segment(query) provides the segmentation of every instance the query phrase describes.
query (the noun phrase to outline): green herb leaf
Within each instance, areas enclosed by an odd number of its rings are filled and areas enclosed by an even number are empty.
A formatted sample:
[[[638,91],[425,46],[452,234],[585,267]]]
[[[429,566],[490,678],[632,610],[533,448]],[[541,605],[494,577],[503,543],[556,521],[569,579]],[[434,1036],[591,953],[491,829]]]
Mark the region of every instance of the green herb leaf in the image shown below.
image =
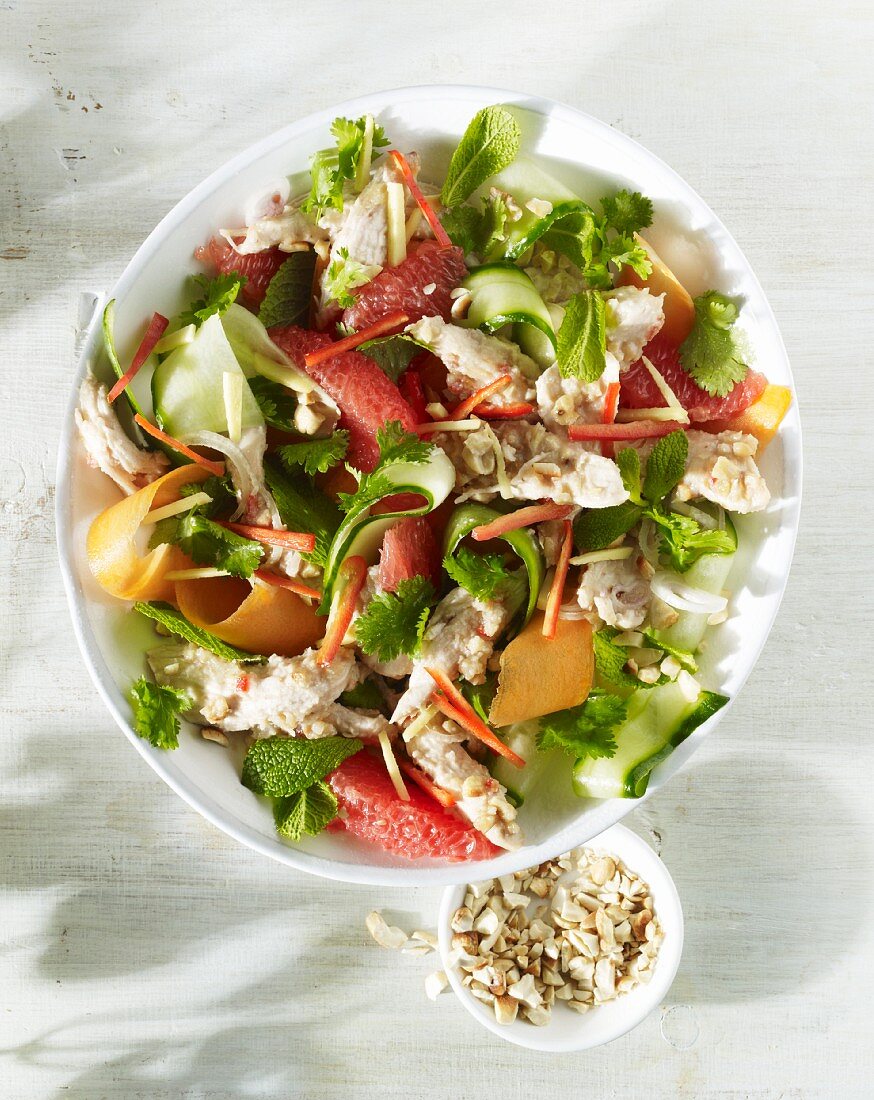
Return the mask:
[[[643,496],[651,503],[656,504],[675,488],[684,475],[688,453],[688,440],[684,431],[679,429],[658,440],[647,460],[642,492]]]
[[[619,505],[603,508],[588,509],[581,512],[575,520],[573,525],[575,544],[580,552],[585,552],[605,549],[618,539],[624,536],[637,523],[641,516],[641,508],[631,501],[627,501]]]
[[[412,655],[417,651],[424,633],[430,613],[430,608],[436,598],[434,587],[426,577],[418,576],[400,582],[396,593],[384,593],[371,599],[364,611],[354,622],[356,641],[363,652],[376,655],[379,661],[390,661],[403,654]]]
[[[596,671],[601,678],[614,686],[636,688],[641,686],[641,682],[633,675],[625,669],[628,658],[626,649],[613,643],[612,638],[616,632],[608,629],[601,629],[593,634],[593,643]]]
[[[278,325],[294,324],[305,327],[311,302],[316,259],[316,254],[313,249],[291,252],[269,283],[259,310],[259,319],[266,328]]]
[[[185,693],[169,687],[158,685],[141,677],[131,687],[129,696],[134,715],[134,731],[142,738],[148,741],[156,748],[170,750],[177,748],[180,729],[179,716],[191,707],[191,701]]]
[[[259,567],[264,555],[264,548],[260,543],[246,538],[210,520],[196,509],[179,518],[175,537],[172,541],[182,549],[197,565],[214,567],[225,571],[238,578],[248,578]]]
[[[441,222],[453,244],[461,247],[465,255],[477,251],[477,242],[479,238],[479,231],[483,215],[472,206],[459,205],[441,213]]]
[[[643,632],[644,639],[649,646],[660,649],[677,660],[683,668],[694,674],[698,671],[698,666],[693,654],[670,644],[666,642],[654,633]]]
[[[302,476],[298,475],[293,484],[278,464],[277,460],[268,458],[264,465],[265,481],[277,507],[281,520],[288,530],[314,533],[317,537],[314,551],[300,555],[306,560],[321,567],[326,565],[330,543],[343,518],[333,501]]]
[[[341,705],[347,707],[383,712],[385,708],[385,701],[373,679],[368,679],[341,693],[338,700]]]
[[[478,600],[493,600],[507,594],[511,589],[518,588],[524,591],[525,579],[516,572],[510,571],[499,554],[477,554],[465,546],[459,546],[454,553],[444,559],[443,566],[450,578],[473,595]]]
[[[399,421],[391,421],[376,431],[376,438],[380,451],[380,458],[373,471],[359,475],[356,471],[351,471],[359,477],[358,489],[353,493],[338,493],[340,506],[346,513],[357,512],[381,499],[392,491],[392,485],[384,475],[384,471],[390,466],[400,464],[424,464],[428,462],[435,446],[422,440],[415,434],[406,432]]]
[[[578,758],[587,757],[614,757],[617,748],[614,733],[617,727],[625,721],[627,716],[627,703],[622,699],[612,694],[592,692],[582,705],[541,717],[537,743],[540,750],[559,748]]]
[[[601,377],[606,365],[606,325],[604,300],[599,293],[590,290],[577,293],[569,302],[557,336],[557,361],[562,377],[574,377],[585,383],[591,383]]]
[[[255,375],[247,381],[264,418],[268,424],[282,431],[293,433],[297,432],[294,422],[294,417],[298,407],[298,401],[294,393],[285,386],[259,375]]]
[[[631,502],[637,505],[643,505],[641,494],[641,470],[639,453],[633,448],[625,448],[619,452],[616,458],[624,486],[629,495]]]
[[[313,212],[317,218],[328,207],[343,210],[343,183],[355,177],[364,142],[366,123],[366,115],[355,121],[343,118],[335,118],[330,129],[337,142],[335,148],[320,151],[313,156],[311,164],[311,192],[300,208],[306,212]],[[374,122],[372,142],[373,151],[389,144],[383,129]]]
[[[307,440],[283,446],[278,451],[284,466],[292,473],[295,466],[303,466],[306,473],[312,476],[318,473],[324,473],[342,461],[348,448],[349,436],[348,431],[340,430],[327,437]]]
[[[319,780],[303,791],[277,800],[274,804],[274,816],[278,833],[282,836],[293,841],[299,841],[304,834],[314,836],[321,832],[337,815],[338,802],[330,786]]]
[[[712,290],[694,300],[695,320],[692,331],[680,348],[680,356],[683,367],[698,385],[711,395],[723,397],[729,394],[736,384],[744,380],[748,369],[746,343],[732,328],[738,316],[738,307],[732,300]]]
[[[383,338],[379,338],[362,343],[357,349],[375,362],[391,381],[396,383],[414,358],[422,352],[423,347],[410,337],[402,334],[397,334]]]
[[[192,303],[188,310],[183,311],[179,317],[179,327],[194,324],[197,328],[212,315],[222,315],[236,299],[239,292],[246,282],[246,277],[232,271],[210,280],[205,274],[192,276],[193,282],[204,291],[204,296]]]
[[[557,251],[568,258],[582,270],[588,270],[591,266],[595,249],[600,246],[600,239],[597,234],[595,217],[593,211],[586,209],[579,209],[556,219],[540,240],[545,248]]]
[[[254,654],[229,645],[211,633],[191,623],[178,611],[168,604],[157,602],[145,603],[136,601],[133,610],[158,623],[171,633],[207,650],[227,661],[239,661],[243,663],[263,663],[266,659],[264,655]]]
[[[350,292],[370,281],[383,269],[377,265],[366,265],[350,258],[349,249],[341,247],[335,259],[329,265],[325,276],[324,285],[325,298],[334,300],[343,310],[354,305],[355,295]]]
[[[467,199],[477,188],[512,162],[518,153],[521,141],[521,131],[515,117],[502,105],[493,105],[485,108],[478,112],[468,126],[452,157],[441,194],[443,205],[453,207]]]
[[[221,476],[211,475],[202,482],[191,482],[180,487],[180,495],[184,497],[191,496],[202,492],[207,494],[212,498],[210,503],[197,506],[196,510],[212,519],[233,513],[237,506],[237,500],[231,479],[228,475]]]
[[[653,205],[651,201],[638,192],[633,192],[623,189],[613,196],[607,196],[600,200],[605,222],[609,227],[614,229],[622,236],[630,236],[651,225],[653,217]]]
[[[677,572],[684,573],[703,556],[709,554],[725,555],[734,553],[736,548],[735,539],[728,530],[712,530],[703,528],[691,517],[667,511],[660,506],[653,506],[645,512],[658,525],[660,537],[660,553],[666,557]]]
[[[311,740],[281,737],[272,737],[255,741],[247,752],[242,769],[242,783],[255,793],[272,797],[286,797],[303,791],[333,771],[346,759],[362,749],[362,742],[356,739],[337,736],[330,736]]]

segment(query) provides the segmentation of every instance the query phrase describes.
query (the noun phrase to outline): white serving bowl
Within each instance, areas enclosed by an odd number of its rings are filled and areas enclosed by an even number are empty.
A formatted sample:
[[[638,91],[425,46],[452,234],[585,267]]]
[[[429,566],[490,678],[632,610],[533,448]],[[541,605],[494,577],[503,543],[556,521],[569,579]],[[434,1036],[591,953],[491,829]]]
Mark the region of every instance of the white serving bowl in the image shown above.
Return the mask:
[[[684,928],[681,904],[675,885],[665,865],[644,840],[623,825],[615,825],[585,844],[597,853],[616,857],[649,885],[656,915],[665,934],[650,981],[580,1016],[556,1001],[549,1024],[538,1027],[518,1016],[512,1024],[502,1025],[495,1020],[493,1008],[477,999],[461,983],[463,974],[451,961],[451,916],[463,903],[467,884],[449,887],[444,891],[439,912],[438,939],[443,966],[455,994],[467,1010],[484,1026],[501,1038],[516,1045],[540,1051],[561,1052],[579,1051],[604,1044],[622,1036],[642,1022],[662,1001],[671,987],[681,960]]]
[[[584,197],[594,200],[609,190],[629,185],[653,198],[657,220],[647,236],[694,294],[713,287],[745,299],[742,318],[761,368],[773,383],[792,385],[791,372],[777,324],[755,275],[728,231],[697,194],[660,160],[614,129],[568,106],[507,90],[464,86],[426,86],[377,93],[342,103],[290,125],[231,160],[192,191],[159,224],[136,253],[109,296],[116,298],[116,337],[122,361],[131,357],[144,321],[155,309],[170,317],[185,304],[184,275],[199,270],[192,253],[220,227],[238,225],[245,202],[276,177],[305,172],[311,152],[331,143],[329,127],[334,116],[373,113],[398,147],[424,153],[425,175],[439,179],[457,140],[476,110],[501,101],[518,109],[525,149]],[[94,681],[112,715],[136,749],[179,795],[231,837],[281,862],[333,879],[394,885],[458,883],[472,876],[469,865],[425,861],[412,865],[334,833],[292,846],[276,836],[269,808],[239,783],[238,760],[189,731],[175,753],[158,752],[132,732],[125,694],[130,683],[143,672],[143,651],[154,636],[146,622],[134,623],[125,606],[107,597],[91,578],[84,552],[85,536],[93,516],[119,497],[109,480],[87,467],[74,425],[73,411],[81,377],[102,352],[98,310],[88,330],[70,400],[58,458],[56,516],[61,564],[77,638]],[[730,620],[713,633],[700,673],[704,685],[735,698],[756,661],[777,611],[789,571],[798,522],[801,486],[801,438],[798,411],[794,405],[761,464],[775,499],[769,510],[740,522],[741,543]],[[572,796],[569,783],[565,798],[558,794],[549,807],[526,806],[521,817],[528,845],[477,867],[484,878],[538,863],[601,833],[639,804],[633,801],[584,802]],[[726,712],[726,707],[696,731],[652,776],[648,794],[654,793],[681,768]]]

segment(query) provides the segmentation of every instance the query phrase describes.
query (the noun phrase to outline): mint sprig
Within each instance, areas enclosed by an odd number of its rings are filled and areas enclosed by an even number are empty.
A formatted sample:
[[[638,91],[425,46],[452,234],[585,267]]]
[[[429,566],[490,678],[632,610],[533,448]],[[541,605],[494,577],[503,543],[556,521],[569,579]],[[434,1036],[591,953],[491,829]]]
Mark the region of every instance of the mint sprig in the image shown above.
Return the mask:
[[[274,326],[292,324],[302,326],[306,325],[312,297],[316,255],[313,249],[291,252],[270,281],[259,310],[259,319],[266,329]]]
[[[585,383],[591,383],[601,377],[606,365],[606,320],[604,299],[599,292],[587,290],[575,295],[569,302],[557,335],[556,355],[560,373],[564,378],[574,377]]]
[[[226,643],[213,634],[193,624],[178,611],[168,604],[157,602],[146,603],[137,601],[133,607],[134,611],[158,623],[171,633],[206,650],[227,661],[238,661],[242,663],[264,663],[267,657],[239,649]]]
[[[441,199],[445,207],[452,207],[462,202],[487,180],[499,172],[515,159],[521,145],[521,132],[518,122],[506,108],[500,105],[493,105],[480,110],[471,121],[452,156],[441,193]]]
[[[311,740],[298,738],[272,737],[255,741],[246,754],[242,771],[242,783],[253,792],[270,797],[281,798],[298,794],[325,777],[349,757],[361,750],[362,742],[356,739],[337,736],[330,736]]]
[[[296,842],[300,840],[304,834],[314,836],[321,832],[337,815],[338,805],[337,799],[330,787],[322,781],[318,781],[304,790],[293,795],[278,799],[274,802],[274,817],[278,833],[285,838]]]

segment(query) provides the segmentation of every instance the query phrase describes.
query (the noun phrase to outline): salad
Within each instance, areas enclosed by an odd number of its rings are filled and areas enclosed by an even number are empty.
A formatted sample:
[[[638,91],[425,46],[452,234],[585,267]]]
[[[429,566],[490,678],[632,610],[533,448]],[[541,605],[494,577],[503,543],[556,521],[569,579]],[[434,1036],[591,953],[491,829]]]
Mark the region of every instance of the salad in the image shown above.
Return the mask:
[[[76,419],[89,462],[115,482],[123,495],[94,519],[87,536],[87,559],[98,584],[156,630],[139,679],[129,688],[134,730],[158,749],[171,750],[197,733],[243,756],[241,782],[272,803],[278,834],[294,842],[328,829],[405,858],[482,859],[522,845],[527,814],[573,792],[581,799],[640,798],[656,765],[727,700],[698,679],[697,655],[706,631],[728,617],[727,584],[739,542],[733,516],[765,509],[770,493],[756,462],[790,406],[790,393],[751,367],[751,349],[738,323],[744,304],[713,289],[693,299],[645,238],[655,213],[647,196],[623,189],[600,197],[575,194],[524,152],[517,118],[503,105],[492,105],[471,120],[441,182],[415,152],[398,150],[374,118],[334,119],[332,147],[314,153],[309,176],[265,182],[236,225],[222,228],[195,253],[205,272],[191,279],[190,306],[171,319],[155,312],[128,366],[115,349],[113,301],[102,316],[106,363],[83,381]]]

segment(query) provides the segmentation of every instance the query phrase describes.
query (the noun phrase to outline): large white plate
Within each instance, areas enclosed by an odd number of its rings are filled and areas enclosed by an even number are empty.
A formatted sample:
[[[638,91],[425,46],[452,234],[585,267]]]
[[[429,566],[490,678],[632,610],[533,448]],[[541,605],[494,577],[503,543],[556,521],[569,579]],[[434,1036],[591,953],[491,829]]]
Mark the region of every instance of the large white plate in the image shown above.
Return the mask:
[[[425,175],[440,179],[456,141],[475,112],[486,104],[502,102],[516,106],[524,131],[524,148],[583,197],[593,199],[623,185],[643,191],[655,201],[656,220],[647,237],[694,294],[713,287],[744,299],[743,322],[755,350],[756,364],[774,383],[793,385],[790,367],[774,315],[751,268],[726,228],[696,193],[666,165],[629,138],[585,114],[549,100],[500,89],[464,86],[425,86],[378,93],[342,103],[290,125],[231,160],[191,192],[160,223],[136,253],[115,287],[117,338],[123,362],[129,356],[145,318],[155,310],[171,316],[182,306],[184,274],[198,270],[192,252],[221,226],[239,224],[243,202],[267,181],[305,170],[312,151],[330,144],[329,125],[334,116],[373,113],[399,148],[424,154]],[[390,884],[447,884],[470,880],[471,865],[430,862],[409,865],[338,835],[326,834],[293,847],[276,837],[269,809],[238,782],[238,761],[191,731],[174,753],[161,753],[132,733],[125,691],[143,671],[143,650],[154,635],[96,587],[84,556],[85,533],[94,515],[118,496],[108,480],[86,466],[72,415],[81,376],[101,352],[100,328],[96,315],[88,332],[70,400],[58,460],[56,517],[61,564],[77,638],[93,679],[113,717],[139,753],[180,796],[230,836],[283,863],[334,879]],[[732,579],[732,618],[711,635],[701,670],[702,683],[735,699],[758,658],[777,612],[788,575],[798,525],[802,468],[800,419],[795,404],[761,463],[774,499],[768,511],[740,521],[741,551]],[[585,802],[568,797],[549,807],[524,806],[521,818],[529,843],[524,849],[477,866],[476,877],[488,877],[531,865],[591,839],[641,803],[629,800]],[[726,713],[726,707],[695,732],[652,776],[647,797],[659,790],[687,761]]]

